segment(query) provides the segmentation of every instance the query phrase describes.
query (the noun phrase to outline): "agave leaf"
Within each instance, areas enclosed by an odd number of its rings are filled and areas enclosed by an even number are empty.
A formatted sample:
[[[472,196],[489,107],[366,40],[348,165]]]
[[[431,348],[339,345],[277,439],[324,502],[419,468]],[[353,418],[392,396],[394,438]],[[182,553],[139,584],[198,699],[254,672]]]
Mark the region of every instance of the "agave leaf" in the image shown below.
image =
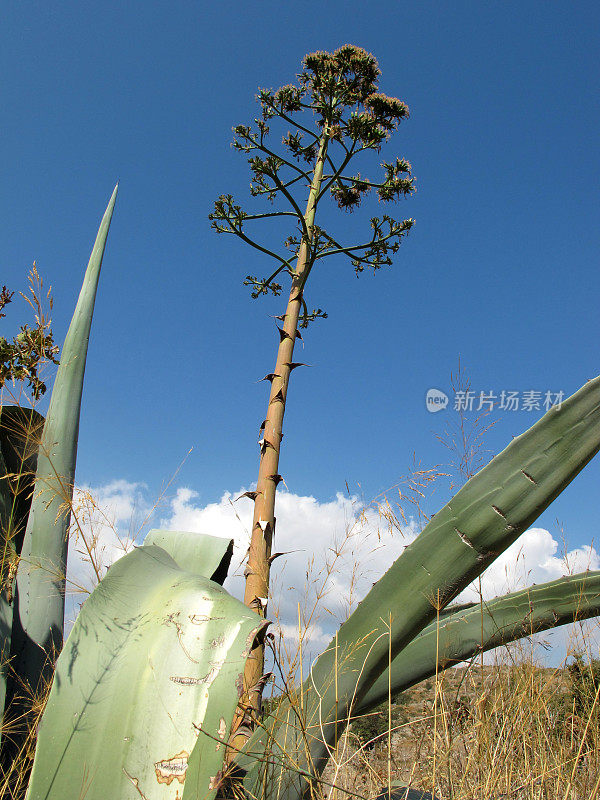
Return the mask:
[[[600,570],[565,577],[489,600],[482,605],[474,603],[456,608],[450,605],[442,612],[438,626],[437,620],[429,624],[392,662],[389,686],[394,695],[436,674],[436,651],[439,671],[464,661],[476,653],[488,651],[534,633],[600,615]],[[353,712],[353,716],[366,713],[388,698],[388,668],[371,687]]]
[[[196,533],[172,531],[154,529],[149,532],[144,541],[144,545],[157,545],[166,551],[182,569],[202,575],[209,578],[217,583],[222,584],[226,577],[233,552],[233,541],[228,539]]]
[[[26,529],[17,576],[17,589],[12,638],[13,665],[21,681],[35,692],[43,675],[51,676],[52,665],[62,645],[64,617],[64,595],[70,513],[66,512],[72,499],[80,412],[86,357],[96,293],[104,251],[117,193],[116,186],[102,220],[91,255],[77,304],[63,347],[39,449],[35,487]],[[19,686],[13,693],[21,693]]]
[[[10,655],[13,612],[14,569],[21,550],[24,531],[31,501],[31,494],[37,459],[37,448],[44,418],[32,409],[24,409],[17,406],[1,406],[0,411],[0,568],[0,717],[4,711],[8,666]]]
[[[57,663],[54,682],[39,731],[37,748],[27,800],[105,800],[109,798],[160,800],[187,797],[188,781],[193,785],[192,797],[211,800],[218,786],[227,737],[239,695],[244,664],[255,636],[267,624],[213,581],[199,573],[214,570],[214,565],[191,572],[182,569],[166,551],[156,545],[143,545],[116,562],[84,604]]]
[[[8,550],[17,555],[21,553],[24,533],[31,502],[31,496],[37,461],[37,452],[44,422],[44,418],[33,409],[0,405],[0,539],[2,543],[2,567],[6,566],[5,561]]]
[[[374,587],[340,629],[336,638],[314,664],[304,692],[304,718],[299,722],[285,713],[285,708],[278,709],[279,720],[273,719],[253,735],[236,763],[247,772],[244,784],[250,794],[258,792],[263,780],[262,756],[268,743],[274,777],[266,782],[267,797],[272,785],[285,800],[301,797],[311,786],[302,776],[319,775],[327,760],[330,746],[354,707],[359,707],[368,690],[385,671],[390,653],[393,660],[436,616],[436,607],[443,608],[534,522],[534,521],[600,449],[600,377],[589,382],[560,406],[550,409],[534,426],[517,438],[474,477],[435,516]],[[336,718],[342,721],[339,725],[332,724]]]

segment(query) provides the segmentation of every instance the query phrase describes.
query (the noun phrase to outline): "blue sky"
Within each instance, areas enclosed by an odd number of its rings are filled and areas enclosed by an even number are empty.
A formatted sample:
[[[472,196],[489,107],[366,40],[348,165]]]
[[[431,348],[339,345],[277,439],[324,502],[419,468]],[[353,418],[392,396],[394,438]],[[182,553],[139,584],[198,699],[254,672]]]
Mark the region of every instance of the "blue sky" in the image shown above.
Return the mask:
[[[256,89],[293,82],[305,53],[353,42],[376,55],[382,71],[381,90],[407,101],[411,114],[382,155],[407,157],[417,178],[418,193],[400,203],[398,213],[417,222],[391,267],[356,279],[349,264],[332,262],[310,280],[308,304],[325,308],[330,317],[309,327],[300,359],[314,365],[292,375],[280,468],[291,493],[329,502],[348,487],[367,501],[398,481],[416,458],[428,467],[448,460],[436,437],[454,412],[427,413],[424,394],[431,386],[448,392],[460,357],[475,391],[573,391],[598,372],[598,173],[598,7],[596,3],[498,2],[317,2],[197,3],[8,2],[3,4],[0,53],[3,154],[1,203],[3,283],[20,290],[33,259],[53,291],[55,332],[62,342],[102,212],[118,178],[120,190],[105,257],[88,358],[77,477],[82,484],[101,486],[116,480],[146,484],[148,496],[156,495],[193,447],[175,482],[206,505],[255,481],[258,464],[256,434],[267,400],[267,384],[255,382],[273,368],[278,338],[270,314],[283,313],[282,299],[252,301],[242,282],[246,273],[261,274],[268,268],[259,254],[211,230],[207,217],[217,196],[228,191],[246,203],[250,175],[243,156],[230,149],[231,126],[254,119]],[[556,537],[558,518],[570,548],[588,544],[597,536],[597,497],[600,462],[594,461],[540,521]],[[540,412],[501,412],[485,443],[495,453],[535,421]],[[344,235],[369,223],[361,210],[338,221]],[[16,326],[25,309],[15,304],[7,323]],[[429,504],[431,512],[448,497],[443,486]]]

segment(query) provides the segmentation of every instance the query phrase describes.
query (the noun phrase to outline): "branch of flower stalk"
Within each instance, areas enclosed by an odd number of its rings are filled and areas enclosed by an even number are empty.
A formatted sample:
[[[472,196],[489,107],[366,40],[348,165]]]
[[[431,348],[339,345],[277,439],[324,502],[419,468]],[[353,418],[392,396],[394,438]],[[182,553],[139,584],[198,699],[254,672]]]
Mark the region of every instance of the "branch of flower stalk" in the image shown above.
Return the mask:
[[[327,319],[328,314],[321,309],[315,309],[314,308],[312,312],[308,312],[308,308],[304,299],[302,299],[302,304],[303,308],[302,313],[302,321],[299,327],[303,328],[307,328],[309,323],[319,318],[323,319]]]
[[[231,231],[220,231],[225,233],[229,232],[235,235],[256,249],[274,258],[281,263],[283,267],[291,269],[290,260],[286,260],[272,251],[255,242],[248,237],[240,230],[236,229],[232,229]]]
[[[250,285],[255,286],[251,297],[256,298],[261,294],[268,294],[269,289],[277,296],[279,295],[282,287],[278,284],[273,284],[272,282],[286,267],[281,266],[267,278],[262,280],[258,280],[253,276],[248,275],[243,283],[248,286]],[[291,267],[286,270],[291,276]]]
[[[320,135],[315,134],[315,132],[297,122],[282,111],[276,108],[275,104],[271,102],[270,107],[273,111],[273,115],[272,116],[276,115],[290,124],[294,126],[313,137],[317,143],[320,141]],[[267,104],[266,101],[261,101],[262,104]]]
[[[369,188],[383,188],[387,185],[384,183],[378,183],[374,182],[369,179],[360,179],[360,183],[367,184],[369,185]],[[341,181],[352,182],[356,182],[356,176],[337,175],[337,179]]]
[[[270,194],[280,190],[274,189],[276,190],[270,189],[255,189],[252,196],[258,196],[266,194]],[[295,183],[300,180],[304,176],[300,175],[284,183],[284,186],[287,188]]]
[[[292,162],[290,162],[272,151],[264,145],[257,145],[257,149],[279,160],[285,165],[299,173],[299,177],[303,177],[310,183],[311,178],[305,171]]]
[[[261,219],[272,217],[287,216],[297,217],[297,214],[294,212],[278,211],[280,212],[262,213],[264,214],[246,215],[244,216],[243,221]]]
[[[304,216],[293,197],[287,190],[280,180],[276,172],[274,172],[271,177],[276,183],[279,189],[283,194],[292,206],[297,217],[302,227],[303,236],[307,238],[309,237],[309,233]]]
[[[354,251],[365,250],[375,245],[386,241],[394,237],[400,237],[412,227],[412,220],[405,220],[400,223],[396,223],[400,228],[387,234],[378,238],[375,234],[372,240],[364,244],[346,247],[342,246],[328,234],[326,234],[330,242],[336,246],[336,250],[325,250],[318,253],[314,256],[314,260],[318,260],[332,255],[343,254],[347,255],[352,259],[362,262],[368,265],[371,263],[368,259],[354,254]]]
[[[341,173],[355,154],[361,151],[354,151],[354,147],[356,143],[354,139],[352,145],[340,167],[336,170],[335,166],[329,157],[328,160],[334,172],[330,180],[325,185],[320,192],[317,198],[317,203],[325,193],[329,190],[331,186],[339,177]]]
[[[257,150],[278,159],[284,164],[299,173],[299,177],[304,177],[310,183],[310,175],[303,170],[298,165],[288,161],[277,154],[261,142],[259,142],[249,128],[244,128],[244,126],[238,126],[233,129],[236,134],[246,140],[252,143],[253,146],[241,145],[234,139],[233,146],[246,152],[250,152]]]

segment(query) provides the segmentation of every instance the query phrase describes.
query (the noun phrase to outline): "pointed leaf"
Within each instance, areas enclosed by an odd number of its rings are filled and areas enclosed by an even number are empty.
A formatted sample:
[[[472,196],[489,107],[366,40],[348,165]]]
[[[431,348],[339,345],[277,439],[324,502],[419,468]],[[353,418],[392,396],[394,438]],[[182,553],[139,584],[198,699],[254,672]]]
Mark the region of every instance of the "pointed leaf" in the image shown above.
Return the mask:
[[[87,349],[101,265],[117,192],[115,187],[102,221],[91,255],[75,311],[63,347],[45,424],[38,458],[35,489],[28,520],[17,577],[17,604],[13,633],[14,666],[21,679],[35,690],[43,672],[51,669],[54,658],[62,646],[64,607],[64,593],[68,538],[69,514],[64,514],[64,504],[71,503],[75,468],[80,410]]]

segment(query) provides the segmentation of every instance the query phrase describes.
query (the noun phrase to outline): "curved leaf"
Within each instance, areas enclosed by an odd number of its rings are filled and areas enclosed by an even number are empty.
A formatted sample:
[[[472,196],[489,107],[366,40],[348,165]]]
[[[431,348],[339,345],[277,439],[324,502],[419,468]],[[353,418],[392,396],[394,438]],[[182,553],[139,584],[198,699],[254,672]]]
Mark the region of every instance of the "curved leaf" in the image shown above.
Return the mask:
[[[438,669],[442,670],[459,663],[480,652],[484,652],[509,643],[528,635],[599,615],[600,611],[600,570],[564,577],[548,583],[537,585],[484,602],[483,607],[478,603],[455,609],[451,606],[446,608],[438,627],[437,620],[431,623],[392,661],[390,685],[392,696],[436,674],[436,650],[438,654]],[[388,669],[371,686],[353,712],[353,716],[366,713],[388,698]]]
[[[55,679],[41,726],[27,800],[97,800],[135,798],[158,800],[181,798],[190,780],[194,788],[192,797],[211,799],[217,791],[228,731],[239,696],[236,685],[241,686],[240,676],[253,639],[266,623],[218,585],[200,574],[184,571],[165,550],[155,545],[146,545],[119,559],[85,602],[56,665]]]
[[[144,545],[157,545],[166,551],[182,569],[202,575],[222,585],[226,577],[233,552],[233,540],[197,533],[162,530],[154,529],[149,532],[144,541]]]

